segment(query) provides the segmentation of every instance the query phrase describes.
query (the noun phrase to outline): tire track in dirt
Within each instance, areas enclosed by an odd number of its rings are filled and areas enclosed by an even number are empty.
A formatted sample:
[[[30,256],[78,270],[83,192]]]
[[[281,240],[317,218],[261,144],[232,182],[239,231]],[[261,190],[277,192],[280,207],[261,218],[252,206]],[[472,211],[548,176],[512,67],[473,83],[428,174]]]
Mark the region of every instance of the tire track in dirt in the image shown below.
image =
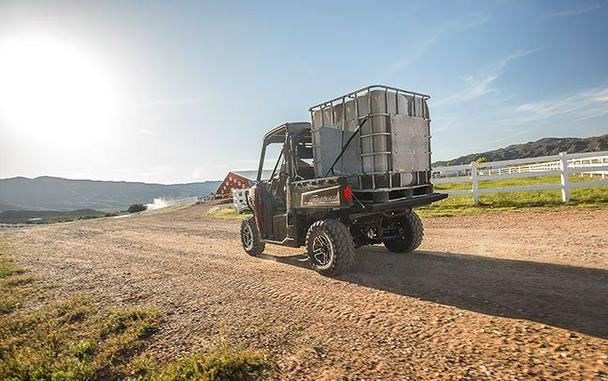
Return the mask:
[[[211,220],[205,217],[205,208],[197,207],[168,214],[117,220],[105,220],[14,231],[7,235],[14,243],[21,261],[40,274],[60,280],[59,293],[95,292],[108,302],[128,305],[139,304],[159,306],[167,312],[167,320],[147,351],[163,360],[208,347],[224,335],[229,341],[268,351],[279,364],[278,378],[310,379],[363,378],[421,378],[521,379],[531,377],[588,379],[601,377],[606,368],[608,347],[605,339],[586,335],[536,322],[481,314],[470,309],[438,304],[403,294],[404,287],[421,289],[425,284],[424,274],[412,280],[405,266],[443,257],[424,253],[414,261],[397,259],[376,252],[381,249],[363,250],[352,274],[336,279],[322,277],[309,270],[299,255],[303,251],[269,246],[263,258],[249,258],[238,244],[238,222]],[[433,286],[433,293],[450,299],[450,279],[441,278],[442,283]],[[428,229],[432,238],[449,231],[440,220],[438,230]],[[448,259],[470,265],[464,258],[445,254]],[[455,252],[469,243],[454,242],[450,251]],[[515,288],[514,294],[526,299],[526,293]],[[590,279],[586,292],[597,290]],[[459,225],[478,224],[476,220],[465,220]],[[434,270],[427,273],[431,276],[447,276]],[[505,257],[506,253],[495,251],[490,256]],[[428,251],[434,247],[433,240],[424,244]],[[503,224],[508,228],[512,223],[509,216]],[[466,286],[456,283],[459,293]],[[510,265],[514,274],[521,270]],[[501,244],[512,244],[507,239]]]

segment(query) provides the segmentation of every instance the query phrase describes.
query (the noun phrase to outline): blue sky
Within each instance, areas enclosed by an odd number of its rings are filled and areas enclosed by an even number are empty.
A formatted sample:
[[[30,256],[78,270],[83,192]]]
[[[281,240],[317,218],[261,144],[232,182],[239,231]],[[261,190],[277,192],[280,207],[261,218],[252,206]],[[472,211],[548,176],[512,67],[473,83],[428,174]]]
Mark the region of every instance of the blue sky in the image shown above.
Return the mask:
[[[463,1],[287,2],[283,1],[235,2],[15,2],[0,2],[0,57],[4,46],[46,46],[42,51],[22,55],[37,59],[26,69],[59,79],[41,90],[39,81],[28,86],[23,99],[34,93],[54,98],[52,110],[64,110],[67,116],[44,107],[45,97],[39,95],[35,104],[18,104],[24,111],[14,116],[13,91],[4,91],[4,109],[0,103],[0,177],[52,175],[75,178],[127,180],[168,183],[221,179],[228,170],[255,169],[263,133],[284,121],[307,121],[309,106],[369,84],[382,83],[432,95],[431,102],[433,160],[441,160],[550,136],[590,136],[608,133],[608,1]],[[4,67],[0,60],[0,79],[31,78],[21,61]],[[48,62],[55,62],[56,72],[50,71]]]

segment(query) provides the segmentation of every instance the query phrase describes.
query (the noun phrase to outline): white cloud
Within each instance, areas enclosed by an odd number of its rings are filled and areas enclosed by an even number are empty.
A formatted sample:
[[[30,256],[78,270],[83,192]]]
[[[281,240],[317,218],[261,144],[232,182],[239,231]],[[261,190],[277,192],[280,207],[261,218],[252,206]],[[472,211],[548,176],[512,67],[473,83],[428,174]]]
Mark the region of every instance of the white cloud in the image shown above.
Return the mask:
[[[543,16],[546,18],[554,18],[571,17],[576,16],[590,12],[601,8],[601,6],[594,4],[584,6],[560,11],[556,11],[548,13]]]
[[[516,123],[544,120],[557,117],[568,117],[577,121],[590,119],[602,116],[608,114],[608,87],[597,87],[591,89],[585,90],[575,94],[564,96],[559,98],[529,103],[519,105],[515,110],[520,116],[516,121]]]
[[[528,55],[536,51],[536,49],[532,49],[530,50],[517,50],[499,61],[486,72],[475,76],[470,76],[465,79],[465,83],[463,88],[455,93],[439,100],[433,103],[435,106],[445,104],[457,103],[474,100],[488,94],[497,92],[498,91],[491,86],[497,79],[501,77],[509,63],[514,60]]]

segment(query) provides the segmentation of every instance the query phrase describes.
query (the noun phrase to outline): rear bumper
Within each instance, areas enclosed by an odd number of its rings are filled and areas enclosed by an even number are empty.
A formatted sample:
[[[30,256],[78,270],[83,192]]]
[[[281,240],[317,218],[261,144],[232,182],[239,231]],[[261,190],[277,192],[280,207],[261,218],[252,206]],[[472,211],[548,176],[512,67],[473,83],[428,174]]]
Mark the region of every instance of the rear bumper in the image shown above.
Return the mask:
[[[361,214],[378,213],[389,212],[395,210],[409,209],[426,205],[447,198],[448,194],[436,193],[431,194],[416,196],[404,199],[378,203],[368,203],[363,206],[359,205],[359,207],[354,214],[360,215]]]

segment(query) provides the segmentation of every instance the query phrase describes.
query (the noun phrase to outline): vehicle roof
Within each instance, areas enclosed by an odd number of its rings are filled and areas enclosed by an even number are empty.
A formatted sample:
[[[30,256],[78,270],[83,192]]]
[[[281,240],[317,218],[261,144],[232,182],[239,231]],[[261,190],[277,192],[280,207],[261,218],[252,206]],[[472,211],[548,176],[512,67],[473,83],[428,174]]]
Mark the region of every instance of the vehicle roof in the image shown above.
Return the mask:
[[[279,126],[274,128],[268,132],[264,136],[264,141],[267,143],[279,143],[283,142],[285,138],[285,134],[287,131],[292,134],[296,134],[302,131],[307,130],[311,128],[311,124],[308,122],[293,122],[289,123],[285,123]]]

